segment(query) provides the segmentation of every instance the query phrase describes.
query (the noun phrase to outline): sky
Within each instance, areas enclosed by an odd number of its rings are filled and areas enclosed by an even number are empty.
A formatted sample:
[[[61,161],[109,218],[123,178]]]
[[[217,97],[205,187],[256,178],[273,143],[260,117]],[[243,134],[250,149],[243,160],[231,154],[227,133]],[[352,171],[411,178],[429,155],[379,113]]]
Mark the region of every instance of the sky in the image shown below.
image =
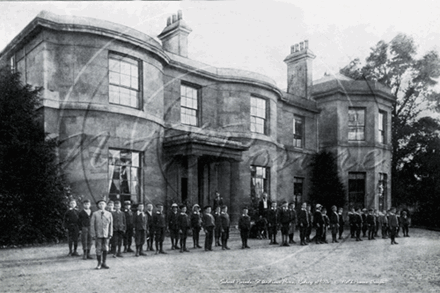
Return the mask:
[[[419,55],[431,50],[440,51],[440,1],[423,0],[415,1],[376,0],[364,1],[342,0],[324,1],[304,0],[300,1],[219,1],[143,2],[139,1],[127,2],[84,2],[47,1],[43,2],[0,2],[0,51],[43,9],[61,15],[72,15],[90,17],[107,20],[134,28],[155,38],[165,27],[167,17],[182,9],[184,21],[193,29],[189,37],[189,58],[217,67],[241,69],[261,73],[273,79],[281,89],[285,89],[287,81],[286,65],[283,61],[290,52],[290,46],[305,40],[309,40],[309,48],[316,56],[313,65],[313,78],[318,79],[326,73],[335,74],[357,56],[363,61],[372,48],[379,40],[389,41],[400,32],[412,36],[419,47]]]

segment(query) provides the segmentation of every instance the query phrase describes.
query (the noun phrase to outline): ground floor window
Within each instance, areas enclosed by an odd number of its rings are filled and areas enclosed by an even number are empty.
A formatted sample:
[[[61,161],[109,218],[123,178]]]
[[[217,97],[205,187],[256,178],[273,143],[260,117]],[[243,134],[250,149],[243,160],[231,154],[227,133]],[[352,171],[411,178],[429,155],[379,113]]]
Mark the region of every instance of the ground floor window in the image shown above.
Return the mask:
[[[349,180],[348,184],[349,190],[349,206],[352,207],[363,207],[364,205],[366,177],[366,174],[363,172],[349,172]]]
[[[387,174],[383,173],[379,173],[378,191],[379,197],[379,210],[382,211],[382,210],[387,208],[386,206],[387,186]]]
[[[298,206],[302,201],[303,190],[304,182],[304,178],[296,177],[294,177],[294,198],[295,206]]]
[[[109,149],[108,165],[109,179],[108,193],[111,200],[130,200],[134,203],[138,203],[140,199],[140,190],[141,154],[138,152],[126,150]]]
[[[256,199],[260,198],[263,192],[267,192],[269,196],[269,172],[270,168],[266,167],[256,166],[252,166],[250,167],[251,173],[251,197],[252,199]]]

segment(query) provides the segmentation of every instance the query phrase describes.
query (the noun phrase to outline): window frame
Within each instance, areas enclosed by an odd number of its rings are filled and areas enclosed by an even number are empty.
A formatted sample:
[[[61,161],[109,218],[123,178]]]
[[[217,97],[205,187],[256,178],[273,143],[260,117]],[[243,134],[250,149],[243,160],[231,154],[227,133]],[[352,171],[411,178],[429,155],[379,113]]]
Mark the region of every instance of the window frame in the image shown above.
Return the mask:
[[[143,62],[139,59],[130,55],[112,51],[108,51],[108,89],[109,103],[114,105],[118,105],[135,109],[142,110],[143,108]],[[128,75],[121,72],[116,72],[110,64],[112,60],[116,61],[130,65],[137,65],[137,79],[135,79],[136,77],[131,75],[131,71],[129,76],[130,82],[130,86],[119,83],[112,82],[112,72],[117,73],[119,78],[123,75],[127,76]],[[136,100],[137,104],[138,105],[134,106],[129,103],[121,103],[121,89],[129,92],[136,92]],[[112,93],[112,87],[118,88],[118,98],[119,102],[114,101],[111,97]],[[131,83],[133,80],[137,80],[137,89],[135,87],[131,87]]]
[[[303,177],[294,176],[293,187],[294,187],[293,190],[294,196],[295,206],[298,206],[299,203],[303,202],[304,188],[304,186],[305,178]],[[301,186],[300,190],[301,188],[300,196],[297,194],[299,194],[296,187],[300,185]],[[301,197],[299,199],[298,201],[298,197]]]
[[[305,119],[303,116],[295,115],[294,114],[293,123],[293,146],[299,148],[304,148],[305,144],[304,136],[305,130]],[[301,134],[297,134],[296,131],[297,128],[296,127],[297,121],[300,121],[301,127]],[[300,138],[296,138],[296,136],[300,136]],[[299,141],[299,146],[298,144]]]
[[[180,91],[179,95],[180,103],[180,123],[190,126],[199,127],[201,124],[201,95],[200,91],[201,87],[198,85],[184,81],[181,81],[180,86]],[[182,95],[182,87],[186,87],[191,89],[195,91],[196,93],[196,100],[197,106],[196,108],[192,108],[188,106],[187,107],[188,103],[185,104],[187,105],[183,105],[183,97],[188,100],[188,97]],[[183,121],[182,116],[183,118],[182,111],[183,109],[187,109],[190,111],[195,111],[195,120],[195,124],[187,123]],[[187,115],[190,117],[194,117],[194,116]]]
[[[361,142],[366,141],[366,108],[360,107],[349,107],[348,110],[348,133],[347,137],[348,141],[353,142]],[[356,119],[355,124],[356,125],[350,125],[350,116],[353,114],[349,113],[352,111],[356,111],[356,116],[358,116],[357,112],[359,111],[363,111],[363,119],[362,124],[356,123],[360,121],[359,117]],[[353,134],[353,132],[355,137],[351,139],[351,134]],[[352,127],[356,129],[356,131],[351,131]],[[361,134],[362,138],[356,138]],[[362,129],[362,131],[358,130]]]
[[[260,198],[263,193],[266,192],[270,197],[270,167],[263,166],[257,165],[250,165],[250,179],[251,197],[258,198]],[[262,188],[259,189],[261,190],[257,190],[257,181],[259,181],[262,180]],[[258,175],[258,168],[262,169],[264,171],[259,173],[263,174],[258,176]],[[255,176],[253,176],[253,173],[255,173]],[[255,182],[252,181],[255,180]]]
[[[267,98],[260,96],[252,94],[250,97],[250,131],[253,133],[258,133],[266,135],[269,135],[269,103]],[[253,110],[253,108],[259,110],[258,105],[256,106],[258,107],[253,107],[253,101],[256,101],[257,103],[258,104],[258,101],[264,101],[264,107],[265,105],[264,114],[264,118],[260,116],[254,115],[252,114]],[[261,125],[256,123],[257,120],[264,120],[262,125],[263,131],[261,132],[256,130],[256,126]],[[257,119],[254,122],[253,119],[253,118]]]
[[[378,119],[378,133],[379,137],[378,138],[379,143],[384,144],[388,143],[387,142],[387,128],[386,130],[387,124],[387,112],[385,111],[379,110]],[[381,116],[382,118],[382,124],[381,121]]]
[[[121,201],[126,200],[130,200],[134,203],[141,202],[142,186],[142,180],[143,158],[143,152],[133,150],[116,148],[108,148],[108,160],[107,164],[108,168],[108,173],[107,171],[109,185],[107,192],[109,199],[115,200],[116,199]],[[130,178],[127,180],[123,180],[121,172],[120,173],[120,178],[119,186],[117,186],[119,192],[111,192],[113,187],[114,183],[115,170],[113,168],[112,174],[110,174],[111,168],[110,166],[125,166],[122,164],[112,164],[111,160],[111,151],[116,151],[120,152],[130,153],[131,159],[131,164],[127,166],[131,169],[129,169]],[[124,181],[128,182],[129,193],[124,193],[122,189],[122,182]],[[138,154],[138,167],[133,166],[133,153]],[[132,180],[132,169],[136,168],[136,172],[137,180]],[[135,193],[132,192],[133,182],[137,182]]]

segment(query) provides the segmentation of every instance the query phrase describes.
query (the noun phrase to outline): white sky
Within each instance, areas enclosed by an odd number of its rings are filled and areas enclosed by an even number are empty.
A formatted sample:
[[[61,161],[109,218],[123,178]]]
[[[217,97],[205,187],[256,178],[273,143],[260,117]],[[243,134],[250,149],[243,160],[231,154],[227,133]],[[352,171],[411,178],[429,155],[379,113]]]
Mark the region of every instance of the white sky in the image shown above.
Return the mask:
[[[237,68],[262,73],[275,80],[279,88],[286,88],[286,66],[283,60],[290,52],[290,45],[309,39],[309,47],[317,56],[314,62],[314,79],[318,79],[326,72],[335,73],[354,58],[359,57],[364,60],[372,46],[381,40],[390,41],[399,31],[413,36],[421,54],[433,49],[440,51],[440,1],[424,0],[415,1],[375,0],[365,1],[343,0],[323,1],[304,0],[300,1],[229,1],[133,2],[0,2],[0,51],[42,10],[47,10],[57,14],[83,16],[108,20],[134,28],[155,38],[165,26],[167,17],[181,8],[185,22],[194,30],[189,37],[189,57],[217,67]]]

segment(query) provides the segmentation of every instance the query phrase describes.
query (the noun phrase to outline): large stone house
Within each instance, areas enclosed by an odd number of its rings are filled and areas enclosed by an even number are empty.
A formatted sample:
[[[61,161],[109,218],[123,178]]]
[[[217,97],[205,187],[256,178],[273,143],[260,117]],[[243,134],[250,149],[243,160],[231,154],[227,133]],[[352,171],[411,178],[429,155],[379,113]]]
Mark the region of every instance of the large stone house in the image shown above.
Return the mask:
[[[315,56],[309,48],[307,41],[294,45],[286,58],[288,87],[286,92],[277,87],[274,81],[261,74],[240,70],[213,67],[188,58],[188,36],[192,31],[182,18],[181,12],[168,18],[166,26],[158,36],[161,42],[129,27],[96,19],[57,15],[43,11],[18,34],[0,54],[0,62],[21,73],[24,83],[44,87],[41,108],[45,131],[60,140],[59,158],[73,193],[82,194],[94,200],[105,195],[112,199],[130,199],[134,202],[162,202],[168,205],[173,202],[212,204],[215,191],[220,192],[234,219],[239,215],[241,205],[257,200],[264,191],[274,200],[306,201],[310,183],[308,168],[311,155],[324,148],[333,151],[337,156],[340,176],[346,187],[348,203],[384,209],[390,205],[391,111],[394,100],[388,88],[378,83],[352,80],[342,76],[328,76],[316,81],[312,81],[312,62]]]

